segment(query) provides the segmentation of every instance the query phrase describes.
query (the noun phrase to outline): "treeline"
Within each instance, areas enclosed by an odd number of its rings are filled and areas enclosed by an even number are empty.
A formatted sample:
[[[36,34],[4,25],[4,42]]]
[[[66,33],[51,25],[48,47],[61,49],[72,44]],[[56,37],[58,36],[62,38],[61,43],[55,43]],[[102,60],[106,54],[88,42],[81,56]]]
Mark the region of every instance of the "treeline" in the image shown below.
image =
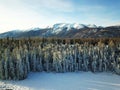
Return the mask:
[[[4,39],[0,39],[0,79],[11,80],[21,80],[26,78],[29,72],[39,72],[43,71],[50,72],[58,72],[62,73],[67,72],[88,71],[97,72],[112,72],[120,75],[120,38],[108,38],[94,39],[90,38],[84,39],[68,39],[42,38],[28,38],[18,39],[10,38],[6,38]]]

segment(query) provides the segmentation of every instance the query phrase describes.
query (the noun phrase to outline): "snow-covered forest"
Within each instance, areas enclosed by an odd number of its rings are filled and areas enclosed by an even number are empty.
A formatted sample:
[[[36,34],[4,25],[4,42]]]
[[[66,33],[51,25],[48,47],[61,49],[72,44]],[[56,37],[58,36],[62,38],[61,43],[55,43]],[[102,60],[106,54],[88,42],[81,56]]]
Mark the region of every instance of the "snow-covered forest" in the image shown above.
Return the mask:
[[[0,79],[5,80],[21,80],[25,79],[28,75],[29,72],[43,72],[41,71],[50,72],[63,73],[67,72],[71,72],[86,71],[84,72],[90,71],[94,73],[99,72],[111,72],[120,75],[120,40],[119,38],[109,39],[52,39],[54,38],[48,39],[43,38],[41,39],[37,38],[17,39],[9,38],[5,38],[7,39],[0,39]]]

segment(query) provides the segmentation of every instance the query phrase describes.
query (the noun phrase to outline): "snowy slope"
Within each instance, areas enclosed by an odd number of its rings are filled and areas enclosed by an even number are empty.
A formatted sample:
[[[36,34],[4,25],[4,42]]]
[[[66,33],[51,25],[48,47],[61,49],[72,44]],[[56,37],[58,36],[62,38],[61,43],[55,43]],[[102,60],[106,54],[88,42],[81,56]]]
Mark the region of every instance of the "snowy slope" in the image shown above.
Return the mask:
[[[21,30],[13,30],[0,34],[0,38],[9,37],[11,37],[15,36],[20,33],[24,31]]]
[[[86,25],[77,23],[74,23],[73,26],[73,28],[77,29],[81,29],[86,27]]]
[[[9,89],[18,90],[120,90],[120,76],[110,73],[94,73],[96,74],[89,72],[85,72],[63,73],[49,73],[41,72],[43,73],[37,72],[39,73],[30,73],[27,79],[20,81],[0,81],[0,90],[5,90],[5,88]]]
[[[80,29],[88,27],[87,26],[83,24],[75,23],[71,24],[67,23],[57,23],[59,24],[54,24],[52,28],[53,28],[52,32],[50,33],[53,33],[57,34],[62,31],[68,31],[74,28],[75,29]]]
[[[26,32],[27,30],[27,32],[30,31],[37,31],[42,29],[38,27],[32,28],[34,27],[30,28],[22,31]]]
[[[44,28],[40,28],[38,27],[34,28],[30,28],[26,30],[21,30],[17,31],[19,30],[14,31],[13,29],[13,31],[9,31],[4,33],[0,33],[0,38],[12,37],[17,38],[26,37],[24,38],[29,37],[51,37],[66,38],[106,38],[111,37],[109,38],[114,37],[120,37],[120,26],[111,26],[107,27],[97,26],[94,24],[88,24],[90,25],[75,23],[58,23],[50,26],[48,26]]]
[[[38,28],[40,27],[26,29],[24,30],[15,30],[7,32],[0,34],[0,38],[9,37],[16,37],[18,36],[16,35],[21,36],[17,34],[23,33],[26,32],[24,33],[28,32],[35,31],[33,32],[41,31],[45,29],[48,31],[44,32],[44,35],[47,36],[55,34],[59,34],[60,32],[65,33],[71,30],[77,30],[89,28],[97,28],[97,26],[93,24],[94,25],[90,24],[88,25],[76,23],[58,23],[56,24],[55,24],[51,26],[49,26],[45,28]]]
[[[96,28],[98,27],[94,24],[90,24],[86,26],[89,28]]]

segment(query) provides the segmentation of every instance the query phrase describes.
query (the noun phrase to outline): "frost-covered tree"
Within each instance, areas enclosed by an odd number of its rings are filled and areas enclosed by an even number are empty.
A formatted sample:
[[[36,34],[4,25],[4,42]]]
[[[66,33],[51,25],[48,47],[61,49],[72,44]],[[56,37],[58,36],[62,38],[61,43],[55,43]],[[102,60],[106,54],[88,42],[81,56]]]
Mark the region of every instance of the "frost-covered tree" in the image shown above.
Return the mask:
[[[43,39],[38,38],[18,39],[12,39],[6,38],[8,39],[0,39],[0,79],[10,79],[19,80],[24,79],[27,77],[28,73],[32,71],[37,72],[37,71],[42,72],[40,71],[53,72],[68,72],[83,71],[102,72],[108,72],[106,71],[112,72],[118,74],[120,74],[120,48],[120,40],[118,39],[57,39],[55,38],[51,39],[41,38]]]

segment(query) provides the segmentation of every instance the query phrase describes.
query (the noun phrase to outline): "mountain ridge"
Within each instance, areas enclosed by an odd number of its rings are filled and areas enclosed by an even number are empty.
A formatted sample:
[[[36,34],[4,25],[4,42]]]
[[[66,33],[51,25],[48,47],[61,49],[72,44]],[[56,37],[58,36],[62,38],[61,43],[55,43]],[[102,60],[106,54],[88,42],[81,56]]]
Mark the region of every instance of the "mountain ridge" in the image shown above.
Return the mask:
[[[66,38],[97,38],[112,37],[120,37],[120,26],[111,26],[107,27],[97,26],[94,24],[84,25],[86,24],[72,23],[73,24],[65,23],[58,23],[56,24],[52,25],[54,26],[43,28],[38,28],[40,27],[33,28],[26,30],[21,30],[17,31],[17,30],[10,31],[3,33],[0,34],[0,38],[12,37],[14,38],[29,37],[51,37]]]

